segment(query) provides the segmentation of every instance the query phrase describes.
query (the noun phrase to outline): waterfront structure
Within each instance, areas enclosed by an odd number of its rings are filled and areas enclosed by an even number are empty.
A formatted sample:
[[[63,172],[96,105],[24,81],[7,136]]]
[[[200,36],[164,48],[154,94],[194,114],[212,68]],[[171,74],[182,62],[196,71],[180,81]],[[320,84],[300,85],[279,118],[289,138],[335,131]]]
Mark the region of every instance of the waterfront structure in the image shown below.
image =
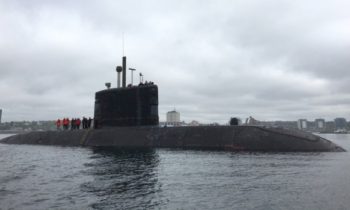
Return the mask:
[[[259,121],[259,125],[269,127],[281,127],[289,129],[298,129],[297,122],[298,121]]]
[[[335,129],[338,130],[346,130],[347,128],[347,122],[345,118],[335,118],[334,121],[335,125]]]
[[[198,122],[199,121],[193,120],[187,125],[192,126],[198,126],[201,124]]]
[[[166,119],[166,121],[167,125],[178,126],[180,125],[180,113],[178,112],[174,109],[175,110],[167,112]]]
[[[248,125],[259,125],[260,123],[260,122],[251,116],[250,115],[248,119],[247,117],[245,124]]]
[[[308,128],[307,123],[308,123],[306,119],[299,119],[297,122],[298,129],[302,130],[306,130]]]
[[[328,133],[333,133],[335,130],[335,125],[334,121],[326,121],[325,128],[325,132]]]
[[[325,119],[315,119],[315,123],[314,121],[315,126],[314,127],[316,132],[322,132],[326,130],[326,123]]]
[[[323,119],[315,119],[315,127],[318,129],[324,129],[325,127],[325,120]]]

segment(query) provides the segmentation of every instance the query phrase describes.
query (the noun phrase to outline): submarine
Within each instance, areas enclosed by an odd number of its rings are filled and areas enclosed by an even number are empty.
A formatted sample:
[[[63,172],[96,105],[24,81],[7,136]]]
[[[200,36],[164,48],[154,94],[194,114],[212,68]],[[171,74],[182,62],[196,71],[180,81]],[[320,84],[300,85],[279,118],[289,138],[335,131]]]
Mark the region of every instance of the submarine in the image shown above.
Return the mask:
[[[106,83],[107,89],[101,90],[95,93],[94,119],[94,125],[92,129],[76,130],[52,131],[36,131],[12,136],[2,139],[0,142],[6,144],[23,144],[69,146],[86,146],[120,148],[168,148],[209,150],[275,152],[345,152],[343,148],[328,140],[316,135],[302,131],[282,128],[266,127],[246,125],[238,125],[238,123],[232,123],[228,126],[197,126],[175,127],[159,127],[159,121],[158,106],[159,102],[158,97],[158,86],[152,82],[141,82],[137,85],[130,84],[126,86],[126,57],[122,56],[122,66],[116,66],[117,78],[117,88],[111,88],[110,83]]]

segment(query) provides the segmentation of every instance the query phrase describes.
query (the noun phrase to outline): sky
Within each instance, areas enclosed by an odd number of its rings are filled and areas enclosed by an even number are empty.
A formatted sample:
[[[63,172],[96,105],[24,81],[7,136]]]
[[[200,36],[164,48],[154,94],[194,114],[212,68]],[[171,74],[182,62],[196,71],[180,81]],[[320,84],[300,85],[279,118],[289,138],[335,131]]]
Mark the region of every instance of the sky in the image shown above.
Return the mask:
[[[111,82],[114,88],[117,83],[116,66],[121,65],[123,53],[123,39],[128,68],[135,68],[134,83],[139,82],[138,73],[142,72],[144,80],[156,82],[159,89],[159,116],[161,121],[165,120],[166,112],[175,109],[181,114],[181,120],[226,123],[232,117],[245,118],[251,116],[258,120],[270,121],[324,118],[328,121],[340,116],[350,119],[350,1],[342,0],[214,0],[140,1],[98,0],[59,0],[0,0],[0,107],[3,111],[2,121],[49,120],[66,117],[93,116],[95,92],[105,89],[105,82]],[[126,81],[130,84],[130,71]]]

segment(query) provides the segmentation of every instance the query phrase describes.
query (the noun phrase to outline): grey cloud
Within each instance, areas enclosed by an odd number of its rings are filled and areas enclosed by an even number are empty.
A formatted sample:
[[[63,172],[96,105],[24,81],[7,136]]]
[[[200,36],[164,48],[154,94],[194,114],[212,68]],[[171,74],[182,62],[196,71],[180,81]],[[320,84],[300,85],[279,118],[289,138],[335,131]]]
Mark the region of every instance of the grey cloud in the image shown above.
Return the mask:
[[[0,62],[0,105],[4,110],[4,120],[54,119],[58,117],[87,115],[91,116],[93,112],[94,92],[104,88],[104,83],[110,81],[115,86],[116,81],[115,66],[121,64],[121,33],[125,33],[125,49],[129,65],[144,73],[146,79],[156,82],[159,86],[161,119],[165,119],[165,113],[175,107],[180,111],[183,119],[188,121],[194,119],[206,122],[216,121],[222,123],[226,122],[232,116],[246,117],[251,115],[259,119],[268,120],[326,117],[332,119],[337,116],[349,117],[349,113],[346,108],[349,103],[349,30],[345,26],[349,24],[348,2],[339,0],[330,2],[308,1],[221,1],[50,1],[33,0],[35,1],[1,1],[0,11]]]

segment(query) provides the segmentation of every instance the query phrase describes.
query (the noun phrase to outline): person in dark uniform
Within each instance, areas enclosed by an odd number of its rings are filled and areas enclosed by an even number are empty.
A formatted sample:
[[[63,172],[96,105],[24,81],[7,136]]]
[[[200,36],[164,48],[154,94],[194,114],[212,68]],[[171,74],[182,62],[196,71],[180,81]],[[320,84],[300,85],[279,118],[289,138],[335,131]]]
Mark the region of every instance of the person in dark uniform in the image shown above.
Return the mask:
[[[75,119],[73,117],[71,120],[71,124],[70,122],[71,126],[71,130],[75,129]]]
[[[87,121],[87,127],[90,128],[91,128],[92,118],[90,116],[89,119]]]
[[[85,116],[83,119],[84,130],[85,129],[89,128],[88,127],[88,120]]]

